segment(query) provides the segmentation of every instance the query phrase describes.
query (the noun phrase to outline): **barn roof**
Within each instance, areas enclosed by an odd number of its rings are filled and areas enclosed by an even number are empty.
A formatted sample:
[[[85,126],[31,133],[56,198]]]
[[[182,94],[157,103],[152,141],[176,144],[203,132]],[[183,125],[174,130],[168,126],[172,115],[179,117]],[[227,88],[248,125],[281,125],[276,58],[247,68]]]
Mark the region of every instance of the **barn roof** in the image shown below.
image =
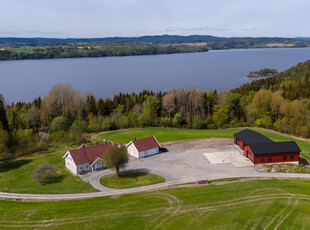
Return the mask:
[[[273,141],[260,133],[254,131],[249,129],[245,129],[239,132],[234,134],[234,136],[243,142],[248,145],[250,144],[259,143],[272,143]]]
[[[160,145],[156,138],[153,136],[151,137],[145,138],[137,140],[132,141],[126,145],[126,147],[133,143],[136,148],[139,152],[142,151],[155,148],[158,147],[160,147]]]
[[[301,152],[301,150],[298,146],[295,141],[286,141],[282,142],[273,142],[261,143],[249,144],[251,151],[252,149],[253,154],[265,154],[282,153],[286,153]]]
[[[91,162],[91,163],[95,161],[99,158],[101,158],[109,147],[113,146],[111,142],[104,142],[106,143],[96,145],[94,146],[80,146],[80,148],[74,150],[70,150],[69,152],[75,164],[78,165],[84,163]]]

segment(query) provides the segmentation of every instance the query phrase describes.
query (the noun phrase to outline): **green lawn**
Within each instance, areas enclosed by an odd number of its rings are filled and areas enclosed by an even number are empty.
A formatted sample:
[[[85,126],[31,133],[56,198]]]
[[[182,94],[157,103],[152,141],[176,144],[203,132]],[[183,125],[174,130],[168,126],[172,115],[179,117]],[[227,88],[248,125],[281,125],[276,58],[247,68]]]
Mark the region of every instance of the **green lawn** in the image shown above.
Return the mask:
[[[11,48],[6,48],[3,50],[11,51],[20,52],[31,53],[32,52],[32,48],[28,47],[16,48],[9,47]]]
[[[206,130],[193,130],[183,129],[161,128],[135,128],[129,129],[108,132],[101,134],[97,136],[98,141],[104,139],[111,141],[122,142],[127,143],[131,141],[135,137],[139,139],[151,136],[155,136],[159,142],[165,142],[187,140],[193,139],[210,138],[233,138],[233,134],[239,131],[243,130],[243,128],[222,129]],[[301,140],[281,134],[276,132],[263,129],[255,128],[250,128],[261,133],[266,136],[275,141],[287,141],[294,140],[299,146],[302,150],[302,156],[303,156],[310,160],[310,141]]]
[[[164,178],[157,175],[141,172],[121,172],[120,174],[121,178],[117,178],[116,179],[115,174],[106,175],[100,178],[100,182],[103,186],[116,189],[121,189],[130,188],[149,185],[164,182],[165,180]]]
[[[43,194],[50,193],[56,194],[65,193],[71,193],[92,192],[96,191],[91,185],[84,182],[78,177],[74,176],[65,169],[63,156],[67,150],[72,149],[64,146],[62,147],[53,147],[57,150],[55,152],[31,156],[30,157],[20,158],[11,164],[4,163],[0,163],[0,191],[3,192],[30,193],[39,193]],[[47,185],[42,185],[37,182],[32,178],[33,172],[37,167],[37,166],[45,163],[49,163],[53,165],[60,170],[60,171],[64,176],[62,180],[58,183],[51,184]]]
[[[308,229],[310,224],[310,180],[299,180],[295,179],[285,180],[269,179],[271,180],[262,180],[230,183],[232,184],[199,186],[154,190],[147,192],[110,197],[77,200],[42,202],[34,202],[0,201],[0,229],[7,229],[92,229],[230,229],[298,229]]]

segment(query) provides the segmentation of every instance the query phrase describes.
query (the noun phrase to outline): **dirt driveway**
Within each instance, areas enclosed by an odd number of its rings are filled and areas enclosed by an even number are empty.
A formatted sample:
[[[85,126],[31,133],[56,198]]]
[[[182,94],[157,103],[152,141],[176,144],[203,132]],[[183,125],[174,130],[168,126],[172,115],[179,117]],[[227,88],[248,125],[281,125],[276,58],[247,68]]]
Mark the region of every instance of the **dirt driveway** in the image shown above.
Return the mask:
[[[245,160],[247,159],[242,156],[240,149],[235,145],[231,139],[203,139],[199,140],[193,140],[170,143],[161,143],[170,151],[145,158],[137,159],[132,157],[127,165],[126,170],[144,171],[159,175],[165,178],[166,182],[175,181],[175,182],[192,181],[207,179],[214,179],[226,177],[245,177],[251,174],[257,174],[257,172],[251,163],[240,165],[240,159]],[[111,170],[102,170],[104,171],[90,173],[84,176],[83,179],[89,182],[97,189],[104,192],[106,188],[105,188],[100,184],[99,179],[104,175],[111,173]],[[212,161],[206,157],[209,154],[214,155],[214,153],[228,154],[227,156],[230,161],[218,163]],[[229,157],[233,151],[234,157]],[[235,156],[239,153],[239,158]],[[219,155],[214,158],[219,157]]]

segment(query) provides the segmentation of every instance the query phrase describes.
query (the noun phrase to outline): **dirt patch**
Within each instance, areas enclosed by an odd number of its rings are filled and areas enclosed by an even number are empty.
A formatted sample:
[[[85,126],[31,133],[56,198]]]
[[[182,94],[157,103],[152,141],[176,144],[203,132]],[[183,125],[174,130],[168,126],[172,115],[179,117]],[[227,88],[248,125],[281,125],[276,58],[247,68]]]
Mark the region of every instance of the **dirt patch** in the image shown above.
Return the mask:
[[[295,45],[296,44],[290,43],[291,44],[277,43],[269,43],[264,46],[269,47],[294,47]]]
[[[171,151],[181,151],[209,148],[216,148],[220,146],[225,146],[231,145],[233,144],[233,140],[229,138],[210,138],[206,139],[188,140],[183,141],[161,143],[161,145],[167,147],[168,150]]]

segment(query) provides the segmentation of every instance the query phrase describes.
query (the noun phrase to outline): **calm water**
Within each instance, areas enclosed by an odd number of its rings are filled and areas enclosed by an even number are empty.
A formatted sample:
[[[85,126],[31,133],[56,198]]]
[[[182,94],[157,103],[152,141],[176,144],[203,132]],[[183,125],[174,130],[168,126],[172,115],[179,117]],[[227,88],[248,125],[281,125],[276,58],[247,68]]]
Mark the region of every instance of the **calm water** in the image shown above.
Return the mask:
[[[0,93],[4,95],[8,103],[19,101],[30,101],[39,96],[44,97],[54,84],[65,83],[71,84],[76,89],[82,92],[92,91],[96,97],[111,97],[120,92],[137,92],[147,89],[157,91],[161,90],[166,91],[173,89],[195,87],[207,91],[216,89],[220,91],[228,90],[238,86],[251,80],[244,76],[251,71],[258,70],[262,68],[275,68],[281,71],[295,65],[300,62],[310,59],[310,48],[271,48],[269,49],[229,50],[221,51],[213,51],[202,53],[145,56],[114,57],[94,58],[64,59],[37,60],[5,61],[0,61]]]

